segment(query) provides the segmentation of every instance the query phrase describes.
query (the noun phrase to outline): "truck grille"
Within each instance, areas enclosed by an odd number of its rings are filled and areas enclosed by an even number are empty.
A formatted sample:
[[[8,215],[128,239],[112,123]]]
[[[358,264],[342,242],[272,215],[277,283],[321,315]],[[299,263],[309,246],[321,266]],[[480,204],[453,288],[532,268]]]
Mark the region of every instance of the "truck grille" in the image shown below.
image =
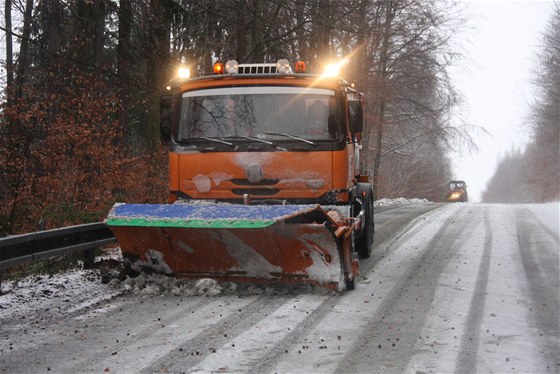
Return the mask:
[[[238,68],[238,74],[272,74],[276,73],[276,64],[240,64]]]
[[[239,186],[271,186],[276,184],[280,181],[277,179],[263,179],[258,182],[255,183],[251,182],[247,179],[232,179],[231,182],[232,183]]]
[[[278,194],[280,190],[279,189],[269,188],[249,188],[245,189],[233,189],[232,191],[235,195],[242,196],[246,194],[254,196],[272,196]]]

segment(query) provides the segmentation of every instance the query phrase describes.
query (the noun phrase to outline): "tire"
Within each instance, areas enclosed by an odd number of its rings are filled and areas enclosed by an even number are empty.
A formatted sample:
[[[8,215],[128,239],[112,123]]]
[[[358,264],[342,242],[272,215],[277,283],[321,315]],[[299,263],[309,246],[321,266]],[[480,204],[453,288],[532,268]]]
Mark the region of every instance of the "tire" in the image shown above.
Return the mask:
[[[370,258],[373,244],[374,229],[373,204],[373,196],[371,188],[368,184],[365,197],[366,196],[363,202],[365,206],[365,226],[363,230],[355,236],[355,240],[354,244],[357,253],[360,258]],[[360,195],[364,188],[359,188],[362,186],[358,184],[358,191]]]

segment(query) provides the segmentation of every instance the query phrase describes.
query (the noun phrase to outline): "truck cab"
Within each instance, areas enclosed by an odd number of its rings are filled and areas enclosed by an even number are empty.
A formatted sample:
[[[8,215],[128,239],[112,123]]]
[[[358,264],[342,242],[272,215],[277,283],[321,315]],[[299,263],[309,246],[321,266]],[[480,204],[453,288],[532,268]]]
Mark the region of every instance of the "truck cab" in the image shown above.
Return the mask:
[[[227,63],[236,67],[229,73],[219,74],[224,68],[217,68],[214,75],[175,80],[173,88],[172,105],[168,109],[162,131],[170,145],[170,201],[200,199],[238,203],[249,200],[255,203],[296,203],[347,204],[357,179],[362,179],[359,156],[359,138],[362,130],[363,96],[348,83],[337,76],[332,77],[311,75],[301,71],[294,73],[289,69],[282,69],[282,64],[262,64],[242,65]]]

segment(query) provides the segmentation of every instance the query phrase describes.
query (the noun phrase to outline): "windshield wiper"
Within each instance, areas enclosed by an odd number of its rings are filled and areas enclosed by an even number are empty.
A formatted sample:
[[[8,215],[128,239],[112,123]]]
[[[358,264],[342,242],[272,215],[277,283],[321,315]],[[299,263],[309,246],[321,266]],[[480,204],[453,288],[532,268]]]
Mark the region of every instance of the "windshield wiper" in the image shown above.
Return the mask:
[[[287,149],[278,146],[274,143],[266,140],[255,137],[245,136],[241,136],[241,137],[246,139],[255,141],[270,145],[272,147],[279,150],[283,151],[287,151]]]
[[[200,137],[200,139],[208,140],[209,141],[226,145],[234,149],[235,150],[237,150],[238,146],[235,144],[222,140],[214,138],[206,137],[202,136],[204,137]]]
[[[285,133],[267,132],[266,132],[263,134],[270,135],[282,136],[287,137],[296,140],[298,140],[311,145],[313,146],[317,146],[317,143],[314,142],[304,138],[297,136]]]

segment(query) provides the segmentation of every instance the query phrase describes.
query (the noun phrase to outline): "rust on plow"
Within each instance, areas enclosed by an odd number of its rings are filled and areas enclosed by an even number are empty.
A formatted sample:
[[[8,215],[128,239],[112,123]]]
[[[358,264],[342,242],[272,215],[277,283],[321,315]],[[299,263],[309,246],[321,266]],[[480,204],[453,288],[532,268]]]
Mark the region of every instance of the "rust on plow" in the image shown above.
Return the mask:
[[[350,224],[316,205],[268,205],[184,204],[162,205],[115,204],[106,221],[120,244],[124,257],[130,261],[133,267],[152,267],[159,271],[180,277],[203,278],[207,277],[225,281],[267,283],[308,283],[339,291],[357,274],[356,261],[352,260],[350,241]]]

